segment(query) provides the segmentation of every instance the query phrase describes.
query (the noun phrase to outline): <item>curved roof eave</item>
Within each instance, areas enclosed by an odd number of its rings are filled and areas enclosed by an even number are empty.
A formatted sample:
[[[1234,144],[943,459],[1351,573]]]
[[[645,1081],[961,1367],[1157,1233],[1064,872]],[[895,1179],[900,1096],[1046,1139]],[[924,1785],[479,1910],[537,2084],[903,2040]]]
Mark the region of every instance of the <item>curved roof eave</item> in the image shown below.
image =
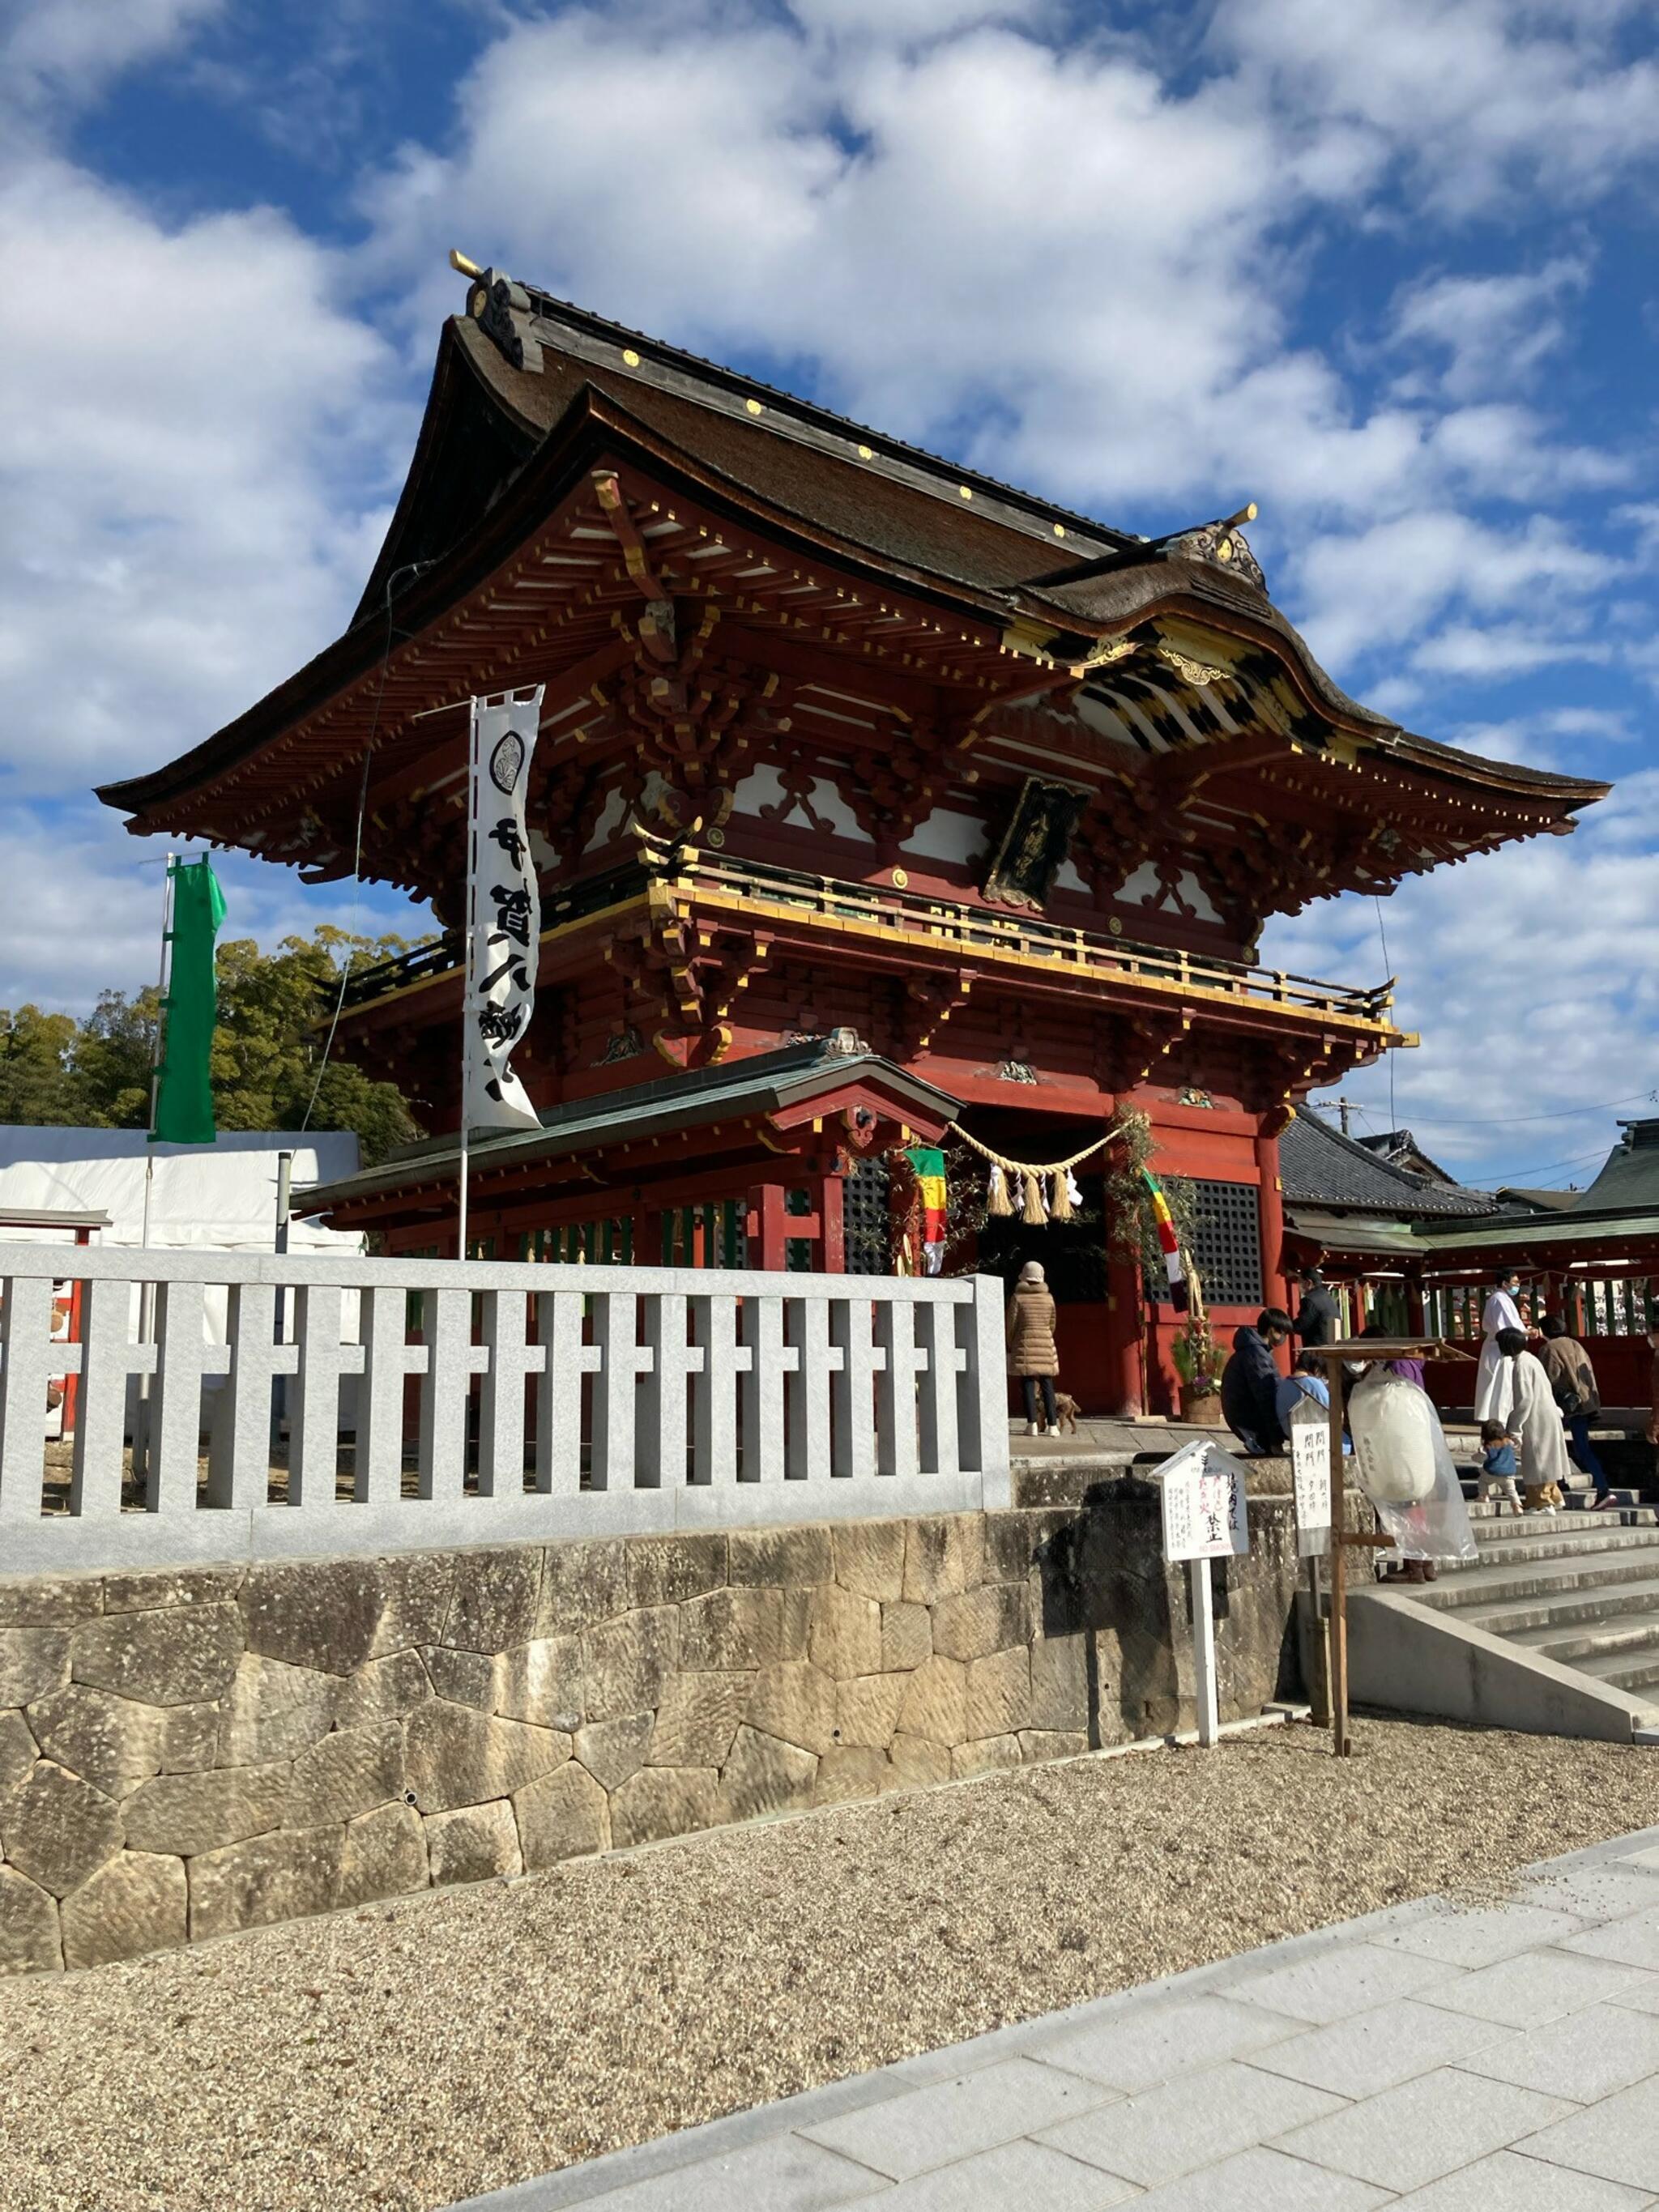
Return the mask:
[[[1017,582],[1000,586],[906,561],[836,532],[742,483],[634,414],[614,392],[584,379],[556,422],[542,427],[514,401],[509,380],[525,375],[489,360],[495,349],[459,317],[447,322],[410,476],[354,623],[301,668],[221,730],[155,771],[95,787],[100,801],[134,816],[176,801],[249,759],[264,744],[356,682],[379,659],[383,643],[369,599],[400,540],[466,378],[532,447],[500,496],[394,600],[406,635],[431,627],[515,549],[564,495],[580,465],[579,446],[634,448],[629,458],[679,477],[686,489],[800,544],[803,550],[876,578],[894,579],[973,619],[1001,628],[1024,614],[1088,641],[1106,642],[1159,616],[1221,629],[1275,657],[1319,714],[1428,769],[1573,806],[1603,797],[1610,786],[1507,766],[1414,736],[1349,700],[1320,667],[1297,632],[1265,594],[1184,560],[1137,560],[1114,574],[1111,610],[1099,614]]]

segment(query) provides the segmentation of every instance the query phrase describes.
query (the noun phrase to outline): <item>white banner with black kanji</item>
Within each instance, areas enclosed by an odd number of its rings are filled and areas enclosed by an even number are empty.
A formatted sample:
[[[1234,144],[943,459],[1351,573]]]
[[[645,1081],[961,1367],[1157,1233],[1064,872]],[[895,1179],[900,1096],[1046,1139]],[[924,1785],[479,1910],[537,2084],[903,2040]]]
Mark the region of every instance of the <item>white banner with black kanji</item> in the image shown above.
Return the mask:
[[[471,702],[469,802],[468,986],[465,1007],[465,1118],[468,1128],[534,1128],[540,1120],[511,1064],[512,1052],[528,1030],[532,1012],[539,940],[539,906],[536,867],[530,851],[526,819],[527,781],[539,723],[543,690],[540,686],[522,696]]]

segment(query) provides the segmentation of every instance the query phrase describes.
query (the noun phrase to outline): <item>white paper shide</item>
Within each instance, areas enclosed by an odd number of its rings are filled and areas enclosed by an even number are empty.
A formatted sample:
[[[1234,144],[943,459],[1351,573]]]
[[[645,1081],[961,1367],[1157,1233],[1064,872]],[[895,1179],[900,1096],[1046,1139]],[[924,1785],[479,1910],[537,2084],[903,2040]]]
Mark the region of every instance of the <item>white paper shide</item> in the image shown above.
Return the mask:
[[[469,798],[469,894],[465,1119],[470,1128],[536,1128],[540,1119],[512,1065],[512,1054],[529,1027],[533,1007],[540,928],[538,890],[526,824],[527,782],[540,719],[542,686],[520,696],[472,702]]]

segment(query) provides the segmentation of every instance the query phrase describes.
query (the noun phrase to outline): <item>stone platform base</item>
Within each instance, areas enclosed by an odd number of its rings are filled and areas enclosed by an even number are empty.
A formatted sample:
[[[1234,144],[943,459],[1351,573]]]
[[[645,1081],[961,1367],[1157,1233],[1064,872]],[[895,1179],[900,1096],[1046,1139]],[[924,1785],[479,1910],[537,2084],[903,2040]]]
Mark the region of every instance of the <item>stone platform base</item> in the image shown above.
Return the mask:
[[[70,1577],[0,1577],[0,1972],[87,1966],[441,1884],[485,1878],[757,1816],[930,1784],[1176,1729],[1193,1718],[1185,1583],[1161,1561],[1156,1499],[1146,1484],[1125,1477],[1096,1485],[1085,1500],[1035,1510],[253,1566]],[[1223,1588],[1218,1631],[1224,1714],[1243,1717],[1297,1686],[1287,1632],[1297,1571],[1286,1501],[1267,1498],[1253,1511],[1253,1549]]]

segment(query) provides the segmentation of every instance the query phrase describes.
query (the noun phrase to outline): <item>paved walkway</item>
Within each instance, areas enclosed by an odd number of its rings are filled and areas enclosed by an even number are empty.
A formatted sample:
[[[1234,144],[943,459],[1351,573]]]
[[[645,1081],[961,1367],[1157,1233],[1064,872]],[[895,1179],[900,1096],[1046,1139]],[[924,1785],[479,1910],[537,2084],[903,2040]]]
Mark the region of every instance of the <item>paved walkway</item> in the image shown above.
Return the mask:
[[[1425,1899],[1033,2021],[470,2202],[471,2212],[828,2212],[844,2204],[890,2212],[1085,2212],[1132,2203],[1141,2212],[1355,2212],[1389,2204],[1422,2212],[1630,2212],[1659,2205],[1659,1828],[1535,1868],[1500,1904]]]

